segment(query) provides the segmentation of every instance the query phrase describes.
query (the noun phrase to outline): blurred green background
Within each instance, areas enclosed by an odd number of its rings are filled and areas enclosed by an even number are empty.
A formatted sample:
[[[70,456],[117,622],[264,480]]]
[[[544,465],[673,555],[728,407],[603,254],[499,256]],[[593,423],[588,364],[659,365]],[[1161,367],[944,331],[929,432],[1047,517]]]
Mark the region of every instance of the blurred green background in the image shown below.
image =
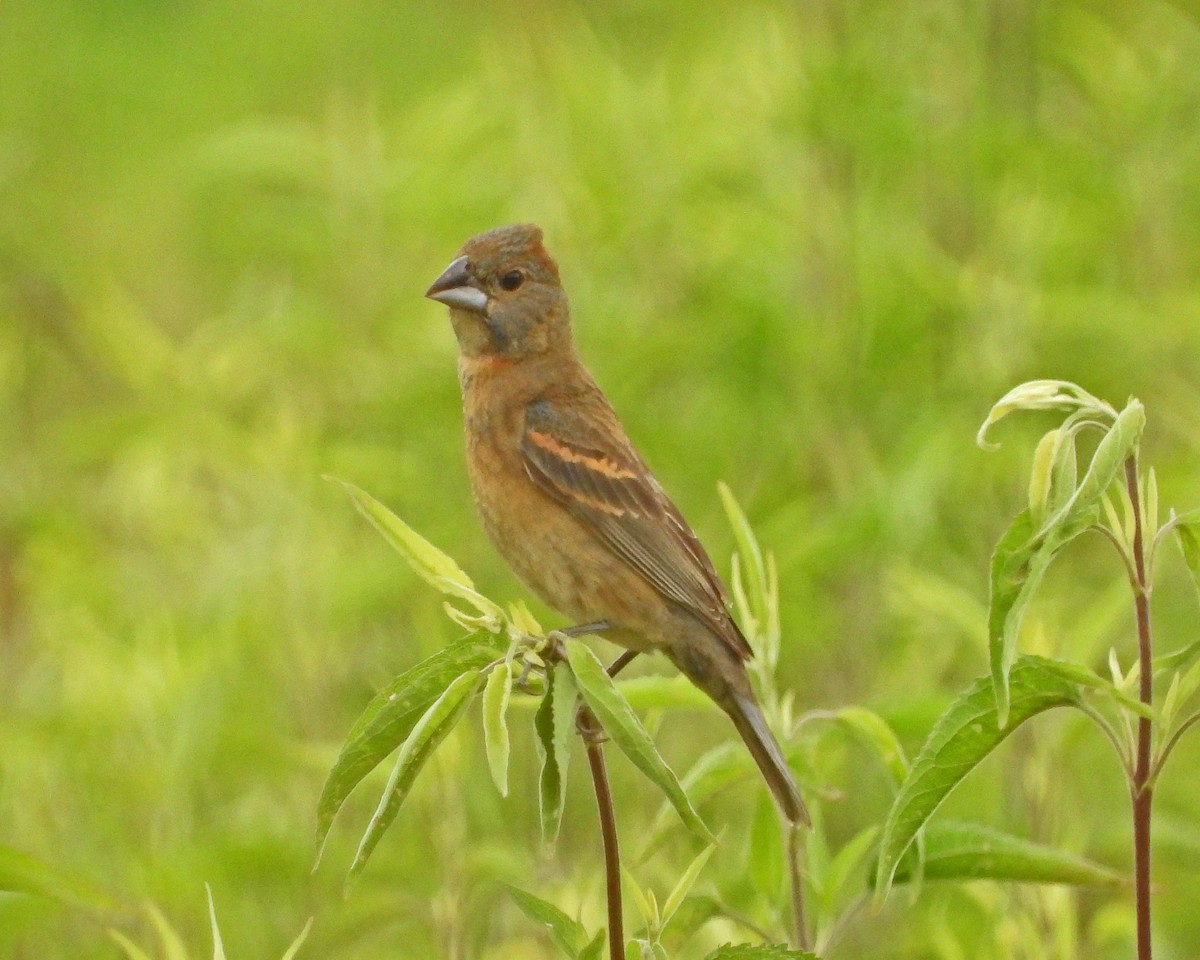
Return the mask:
[[[985,670],[986,565],[992,544],[1024,501],[1028,458],[1043,421],[1003,427],[998,455],[977,450],[972,435],[993,400],[1022,379],[1069,378],[1116,405],[1135,393],[1149,408],[1145,458],[1157,466],[1164,505],[1200,506],[1200,20],[1185,4],[1023,0],[770,3],[333,3],[47,2],[0,5],[0,841],[72,871],[133,907],[106,921],[157,955],[146,900],[160,908],[196,957],[210,955],[203,883],[211,883],[230,957],[278,957],[310,914],[318,918],[302,957],[551,957],[550,947],[495,889],[507,879],[602,923],[593,804],[577,768],[558,851],[539,850],[532,749],[522,724],[510,800],[491,789],[476,725],[449,740],[348,901],[339,884],[386,771],[350,802],[316,876],[310,875],[315,799],[342,737],[376,688],[456,634],[431,595],[321,475],[333,473],[368,489],[461,562],[493,597],[522,595],[476,525],[464,476],[453,341],[444,310],[420,295],[469,234],[508,221],[541,223],[572,298],[580,347],[649,461],[726,570],[732,542],[714,488],[726,479],[779,562],[783,589],[784,677],[802,709],[861,703],[885,714],[914,751],[949,697]],[[895,896],[881,914],[859,913],[836,957],[1122,957],[1131,954],[1131,897],[978,885]],[[1129,869],[1127,798],[1117,762],[1086,721],[1051,713],[1013,738],[953,798],[951,811]],[[1116,557],[1098,537],[1072,546],[1026,623],[1024,647],[1102,666],[1111,646],[1132,659],[1132,614]],[[1196,744],[1183,745],[1155,797],[1158,957],[1196,957],[1200,938]],[[0,899],[0,953],[17,958],[119,957],[101,922],[43,900]],[[830,746],[831,832],[883,816],[881,779],[850,745]],[[1196,638],[1196,602],[1172,547],[1158,574],[1157,641],[1163,653]],[[632,768],[613,761],[621,828],[634,837],[659,804]],[[728,729],[666,715],[662,748],[681,767]],[[708,812],[731,833],[709,871],[737,871],[748,786]],[[638,869],[661,892],[687,857],[683,847]]]

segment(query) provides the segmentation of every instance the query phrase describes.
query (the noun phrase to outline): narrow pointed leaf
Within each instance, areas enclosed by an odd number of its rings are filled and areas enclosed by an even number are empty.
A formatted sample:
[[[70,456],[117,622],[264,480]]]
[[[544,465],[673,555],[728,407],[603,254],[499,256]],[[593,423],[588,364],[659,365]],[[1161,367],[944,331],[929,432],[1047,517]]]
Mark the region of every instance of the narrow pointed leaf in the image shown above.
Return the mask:
[[[496,666],[488,677],[483,696],[483,717],[485,740],[485,749],[493,782],[502,797],[508,796],[508,775],[510,751],[510,739],[507,721],[507,712],[512,686],[512,674],[507,661]]]
[[[213,960],[226,960],[226,955],[224,949],[211,888],[209,884],[205,883],[205,888],[207,896],[211,931],[213,942]]]
[[[579,922],[571,918],[556,906],[528,892],[504,883],[505,889],[518,908],[532,921],[546,927],[556,945],[572,960],[579,957],[582,950],[590,947],[585,929]]]
[[[558,692],[557,685],[561,675],[556,669],[547,672],[545,692],[534,717],[535,745],[541,764],[539,779],[539,801],[542,836],[544,842],[552,843],[557,839],[565,799],[566,773],[564,766],[566,754],[557,748],[555,734],[555,709]]]
[[[695,883],[714,850],[715,846],[708,846],[701,851],[691,862],[685,870],[664,903],[662,910],[661,928],[665,928],[668,925]]]
[[[341,485],[349,495],[354,505],[420,577],[440,592],[467,600],[483,614],[500,620],[504,617],[500,607],[477,592],[470,578],[453,559],[417,533],[385,506],[355,485],[335,477],[327,477],[332,481]]]
[[[457,641],[398,676],[373,698],[353,726],[326,780],[318,803],[316,841],[318,851],[322,847],[337,812],[356,785],[406,739],[419,719],[455,678],[472,669],[479,669],[503,653],[503,639],[488,633],[479,633]]]
[[[880,855],[875,882],[877,898],[885,897],[901,856],[950,792],[1019,725],[1034,716],[1054,707],[1078,705],[1083,697],[1081,688],[1047,667],[1044,659],[1025,655],[1014,662],[1009,679],[1010,706],[1008,724],[1002,727],[997,723],[997,706],[990,679],[980,679],[959,696],[941,717],[913,763],[887,817],[880,843]]]
[[[315,918],[310,916],[297,936],[289,946],[280,960],[293,960],[307,939],[312,927]]]
[[[420,718],[401,747],[391,776],[378,806],[368,825],[350,869],[351,879],[361,872],[378,842],[394,820],[420,771],[439,745],[463,716],[480,684],[481,672],[473,668],[455,679]]]
[[[715,843],[715,839],[694,809],[674,773],[661,756],[645,728],[590,649],[580,641],[568,640],[567,657],[580,691],[607,734],[628,758],[654,783],[663,791],[686,826],[707,843]]]
[[[940,880],[961,881],[975,879],[1112,888],[1128,885],[1128,878],[1109,868],[1082,857],[1006,834],[981,825],[956,821],[930,823],[925,832],[924,881]],[[915,858],[906,856],[898,867],[892,882],[903,883],[910,881]]]

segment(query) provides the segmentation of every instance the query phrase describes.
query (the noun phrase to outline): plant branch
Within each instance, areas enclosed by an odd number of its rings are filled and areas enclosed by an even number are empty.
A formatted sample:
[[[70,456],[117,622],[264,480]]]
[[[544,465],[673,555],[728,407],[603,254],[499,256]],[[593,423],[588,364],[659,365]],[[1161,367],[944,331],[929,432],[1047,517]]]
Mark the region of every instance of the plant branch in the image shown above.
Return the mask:
[[[1195,713],[1188,717],[1174,732],[1160,751],[1150,773],[1149,784],[1152,788],[1167,758],[1178,743],[1184,733],[1191,727],[1200,721],[1200,713]]]
[[[803,855],[803,829],[798,823],[789,823],[787,827],[788,831],[788,844],[789,876],[791,888],[793,930],[792,939],[795,946],[801,950],[808,950],[810,946],[804,896],[802,871],[801,867]]]
[[[577,723],[585,743],[596,799],[601,831],[605,865],[609,952],[610,960],[625,960],[619,849],[616,828],[615,815],[603,752],[603,731],[596,717],[587,707],[581,707],[578,714]]]
[[[594,713],[586,706],[580,706],[576,716],[577,728],[585,744],[596,799],[601,831],[605,866],[609,953],[610,960],[625,960],[620,859],[615,814],[603,751],[604,731]],[[613,678],[638,655],[635,651],[626,651],[611,664],[606,672]]]
[[[1151,852],[1150,848],[1152,787],[1151,778],[1152,727],[1150,718],[1139,716],[1136,760],[1131,790],[1134,833],[1135,898],[1137,921],[1137,960],[1152,960],[1150,881]],[[1141,514],[1137,455],[1131,455],[1125,462],[1126,484],[1133,514],[1134,528],[1132,542],[1135,579],[1133,583],[1138,636],[1140,701],[1148,706],[1152,703],[1153,664],[1149,598],[1150,586],[1147,580],[1143,522]]]

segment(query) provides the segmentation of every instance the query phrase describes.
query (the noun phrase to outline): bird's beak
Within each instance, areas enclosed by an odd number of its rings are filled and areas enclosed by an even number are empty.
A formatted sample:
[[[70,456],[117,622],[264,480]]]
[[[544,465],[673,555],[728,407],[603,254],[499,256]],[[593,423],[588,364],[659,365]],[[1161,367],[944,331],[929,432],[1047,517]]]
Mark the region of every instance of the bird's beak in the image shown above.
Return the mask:
[[[452,307],[481,313],[485,311],[488,300],[487,295],[473,284],[468,268],[468,257],[460,256],[453,261],[434,282],[424,296]]]

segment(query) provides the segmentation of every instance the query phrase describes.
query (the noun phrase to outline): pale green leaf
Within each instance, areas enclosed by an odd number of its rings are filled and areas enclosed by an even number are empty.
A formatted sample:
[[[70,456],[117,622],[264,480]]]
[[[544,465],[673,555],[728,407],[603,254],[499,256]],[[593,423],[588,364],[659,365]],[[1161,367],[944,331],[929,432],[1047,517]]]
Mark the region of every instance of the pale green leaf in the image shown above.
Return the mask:
[[[864,828],[842,846],[830,861],[824,873],[823,881],[818,892],[822,907],[826,915],[832,916],[839,901],[850,887],[851,877],[868,859],[873,850],[880,828],[876,825],[871,825]],[[852,895],[857,896],[862,888],[856,886]]]
[[[1034,716],[1054,707],[1078,705],[1083,695],[1078,685],[1063,678],[1057,671],[1048,668],[1045,659],[1023,655],[1013,664],[1009,679],[1009,723],[1002,727],[997,721],[997,704],[989,679],[979,679],[953,702],[937,723],[913,764],[888,814],[880,842],[880,856],[875,883],[878,898],[885,897],[902,854],[953,789],[1019,725]]]
[[[356,785],[381,762],[408,738],[415,724],[455,678],[472,669],[480,669],[503,653],[503,639],[489,633],[481,632],[453,643],[398,676],[373,698],[353,726],[325,782],[318,804],[316,839],[318,851],[322,848],[335,815]]]
[[[589,942],[586,931],[582,925],[554,905],[528,892],[507,884],[503,884],[509,895],[517,906],[531,921],[546,927],[556,945],[572,960],[579,957],[581,952]]]
[[[314,922],[314,917],[310,916],[297,936],[289,946],[280,960],[294,960],[299,951],[305,942],[310,932]]]
[[[861,741],[875,753],[883,765],[889,772],[898,786],[908,774],[908,764],[902,745],[894,732],[884,719],[875,712],[862,707],[852,706],[838,709],[835,714],[837,719],[855,733]]]
[[[1085,858],[1003,833],[981,825],[955,821],[931,822],[925,830],[924,881],[963,881],[976,879],[1110,888],[1124,886],[1129,882],[1124,875]],[[910,879],[914,858],[906,857],[898,867],[893,882],[906,884]]]
[[[335,477],[326,477],[344,488],[359,511],[401,555],[419,576],[440,592],[467,600],[483,615],[494,619],[497,625],[504,619],[500,607],[476,591],[470,578],[453,559],[417,533],[385,506],[355,485]]]
[[[226,960],[225,953],[219,927],[211,888],[209,884],[205,882],[205,887],[208,903],[211,932],[213,943],[213,960]]]
[[[714,843],[715,839],[694,809],[675,775],[660,754],[641,722],[617,689],[600,662],[586,645],[576,640],[567,640],[567,657],[581,693],[606,733],[624,754],[654,783],[663,791],[686,826],[707,843]]]
[[[991,426],[1011,413],[1023,410],[1045,410],[1090,411],[1104,419],[1114,419],[1117,415],[1114,408],[1083,390],[1076,384],[1059,380],[1036,380],[1020,384],[1012,389],[994,405],[977,433],[976,442],[983,450],[994,449],[998,446],[988,442],[986,436]]]
[[[106,933],[121,949],[128,960],[154,960],[149,954],[127,937],[124,933],[114,928],[107,928]]]
[[[160,908],[154,902],[146,902],[145,911],[159,937],[162,950],[162,956],[167,960],[188,960],[188,952],[179,934]]]
[[[361,872],[378,842],[394,820],[420,771],[436,749],[463,716],[481,682],[481,670],[471,669],[454,680],[420,718],[401,747],[387,785],[360,843],[350,870],[350,878]]]
[[[702,850],[689,864],[668,896],[662,908],[661,928],[666,928],[695,883],[716,847],[710,845]]]
[[[507,711],[510,699],[513,679],[509,663],[505,661],[494,668],[488,678],[483,695],[483,716],[485,748],[492,780],[501,796],[508,797],[508,775],[510,752],[510,738],[507,720]]]
[[[1028,500],[1029,511],[1036,525],[1040,526],[1048,514],[1054,469],[1058,459],[1062,443],[1066,434],[1060,428],[1048,432],[1042,437],[1034,453],[1029,481]]]

